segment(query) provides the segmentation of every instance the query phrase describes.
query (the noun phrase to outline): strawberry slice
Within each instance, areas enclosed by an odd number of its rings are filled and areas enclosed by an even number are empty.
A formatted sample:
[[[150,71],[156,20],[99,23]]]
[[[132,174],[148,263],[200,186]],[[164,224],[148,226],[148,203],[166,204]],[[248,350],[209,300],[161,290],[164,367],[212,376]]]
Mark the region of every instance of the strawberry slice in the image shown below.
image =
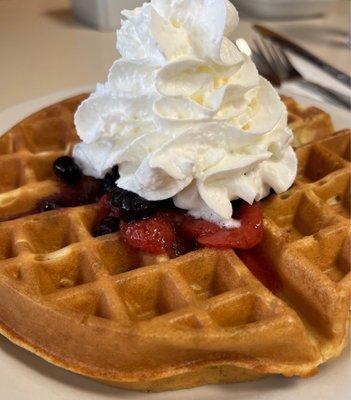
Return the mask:
[[[132,247],[142,251],[157,254],[172,254],[172,247],[175,240],[175,234],[173,226],[166,218],[159,214],[146,219],[129,222],[121,222],[120,227],[121,236],[126,243]]]
[[[169,221],[173,227],[175,232],[175,241],[173,244],[173,256],[176,257],[186,254],[197,249],[198,245],[196,239],[193,235],[188,235],[184,234],[182,227],[186,220],[192,221],[194,218],[187,216],[183,210],[163,210],[158,213]]]
[[[240,207],[237,217],[241,220],[241,225],[239,228],[227,229],[220,229],[216,232],[202,235],[198,237],[198,243],[205,247],[226,248],[249,249],[254,247],[260,243],[263,237],[263,212],[259,202],[252,205],[245,203]]]
[[[200,237],[205,236],[216,233],[222,229],[219,226],[213,223],[206,220],[200,219],[196,219],[188,215],[184,215],[184,219],[179,227],[179,231],[184,237],[197,239]]]
[[[184,211],[182,210],[161,210],[158,215],[162,215],[165,218],[173,225],[176,230],[181,226],[184,220],[187,216],[186,216]]]

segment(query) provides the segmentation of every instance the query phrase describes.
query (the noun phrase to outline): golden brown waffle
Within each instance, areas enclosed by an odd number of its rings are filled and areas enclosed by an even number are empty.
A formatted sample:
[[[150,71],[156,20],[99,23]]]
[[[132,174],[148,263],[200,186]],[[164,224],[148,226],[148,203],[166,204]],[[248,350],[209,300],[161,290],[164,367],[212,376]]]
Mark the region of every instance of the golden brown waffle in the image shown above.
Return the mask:
[[[306,321],[315,328],[314,332],[323,340],[322,352],[327,358],[335,355],[335,351],[342,340],[348,312],[339,313],[341,300],[351,290],[350,255],[351,228],[350,223],[350,144],[351,130],[346,130],[337,133],[331,137],[314,142],[297,150],[299,167],[295,185],[287,192],[278,196],[274,196],[264,204],[266,223],[266,239],[262,244],[262,251],[275,265],[275,269],[283,283],[284,290],[279,297],[285,300],[302,316],[302,320]],[[275,246],[277,253],[273,251]]]
[[[58,183],[54,178],[52,167],[53,161],[57,158],[71,152],[74,144],[79,141],[74,127],[73,118],[74,112],[79,104],[87,95],[81,95],[49,107],[32,115],[21,122],[0,138],[0,221],[32,210],[40,198],[47,197],[59,190]]]
[[[268,263],[274,292],[262,285],[233,251],[205,249],[171,260],[142,255],[123,245],[117,233],[93,239],[91,233],[98,217],[98,207],[94,205],[59,210],[17,218],[16,214],[28,211],[38,200],[57,188],[50,166],[56,156],[69,153],[76,139],[72,123],[72,113],[81,98],[75,98],[51,107],[28,118],[1,138],[0,215],[3,220],[0,224],[0,330],[10,340],[59,366],[110,384],[135,389],[156,391],[189,387],[210,383],[250,380],[271,374],[309,376],[316,372],[319,364],[339,354],[345,345],[348,322],[350,267],[349,253],[350,241],[348,190],[350,170],[349,153],[350,131],[345,131],[300,148],[297,152],[300,164],[296,185],[288,192],[265,201],[265,240],[254,255],[255,261]]]
[[[296,148],[309,143],[329,136],[333,134],[334,130],[333,124],[330,115],[318,108],[313,106],[305,108],[301,106],[291,97],[282,96],[282,99],[288,110],[288,120],[290,128],[294,131],[294,147]]]

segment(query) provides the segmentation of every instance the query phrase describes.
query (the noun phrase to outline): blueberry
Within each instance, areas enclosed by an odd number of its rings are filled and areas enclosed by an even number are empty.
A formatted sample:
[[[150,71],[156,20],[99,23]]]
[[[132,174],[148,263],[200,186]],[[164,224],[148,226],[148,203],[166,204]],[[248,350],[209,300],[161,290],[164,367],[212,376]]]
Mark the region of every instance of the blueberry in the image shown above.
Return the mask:
[[[119,229],[119,219],[114,217],[107,217],[100,221],[98,225],[95,228],[93,234],[94,237],[97,237],[113,233],[118,231]]]
[[[72,157],[64,156],[57,159],[54,163],[54,171],[57,176],[62,180],[69,184],[73,185],[79,182],[82,177],[82,172],[78,165],[74,161]]]
[[[102,181],[102,189],[105,193],[112,192],[117,188],[116,182],[119,178],[120,177],[119,173],[118,166],[114,166],[111,171],[107,173]]]
[[[157,202],[157,205],[159,209],[174,210],[178,209],[175,205],[172,197],[168,199],[162,200]]]
[[[58,202],[54,200],[44,200],[40,203],[39,208],[39,212],[44,212],[58,209],[62,208],[62,205]]]
[[[233,218],[235,218],[240,209],[240,208],[244,202],[242,199],[239,199],[231,202],[233,211],[233,215],[232,213]]]
[[[113,192],[112,196],[111,201],[112,206],[118,208],[120,211],[120,215],[121,219],[125,221],[129,221],[141,219],[149,216],[153,214],[159,208],[157,202],[149,201],[145,199],[134,193],[121,189],[120,189]]]
[[[111,171],[112,175],[116,181],[120,177],[118,165],[115,165],[112,169]]]

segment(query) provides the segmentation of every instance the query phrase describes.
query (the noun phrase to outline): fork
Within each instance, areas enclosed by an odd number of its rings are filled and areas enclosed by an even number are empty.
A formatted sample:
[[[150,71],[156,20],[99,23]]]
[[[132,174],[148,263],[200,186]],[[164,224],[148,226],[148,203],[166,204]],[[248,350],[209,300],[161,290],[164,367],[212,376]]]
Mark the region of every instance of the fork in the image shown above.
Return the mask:
[[[292,81],[316,92],[329,101],[345,108],[350,109],[350,97],[349,97],[311,81],[305,79],[296,69],[292,64],[283,49],[279,45],[274,45],[269,41],[262,38],[261,41],[254,39],[254,48],[252,49],[254,57],[258,62],[258,69],[262,68],[273,84],[281,83],[285,81]]]

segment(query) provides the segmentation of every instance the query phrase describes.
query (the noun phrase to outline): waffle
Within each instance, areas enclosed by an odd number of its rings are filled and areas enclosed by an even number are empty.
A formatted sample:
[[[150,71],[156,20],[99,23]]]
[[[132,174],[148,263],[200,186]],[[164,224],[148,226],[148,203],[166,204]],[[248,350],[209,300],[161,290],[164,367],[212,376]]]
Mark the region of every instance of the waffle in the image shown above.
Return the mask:
[[[74,128],[73,116],[77,107],[86,96],[85,94],[49,107],[32,115],[14,127],[0,139],[0,221],[27,213],[35,207],[39,199],[48,197],[52,194],[60,190],[59,183],[54,177],[52,166],[55,159],[63,155],[70,154],[74,145],[79,139]]]
[[[257,379],[272,374],[308,377],[317,372],[320,364],[340,354],[346,343],[348,319],[350,280],[350,228],[349,223],[350,131],[340,132],[298,148],[299,171],[295,186],[289,191],[279,196],[272,196],[264,202],[265,217],[264,240],[254,252],[238,252],[209,249],[203,249],[172,260],[143,254],[127,247],[116,234],[94,238],[91,233],[100,213],[95,204],[24,216],[38,200],[58,190],[58,184],[51,171],[52,160],[63,154],[69,154],[77,139],[72,122],[73,112],[83,97],[76,97],[48,108],[26,119],[0,138],[0,332],[10,340],[58,366],[109,384],[137,390],[157,391],[185,388],[211,383],[226,383]]]
[[[299,105],[292,97],[282,96],[282,99],[286,106],[289,112],[288,117],[289,126],[294,131],[294,147],[296,148],[309,143],[329,136],[334,133],[334,127],[330,115],[318,108],[313,106],[305,108]]]

